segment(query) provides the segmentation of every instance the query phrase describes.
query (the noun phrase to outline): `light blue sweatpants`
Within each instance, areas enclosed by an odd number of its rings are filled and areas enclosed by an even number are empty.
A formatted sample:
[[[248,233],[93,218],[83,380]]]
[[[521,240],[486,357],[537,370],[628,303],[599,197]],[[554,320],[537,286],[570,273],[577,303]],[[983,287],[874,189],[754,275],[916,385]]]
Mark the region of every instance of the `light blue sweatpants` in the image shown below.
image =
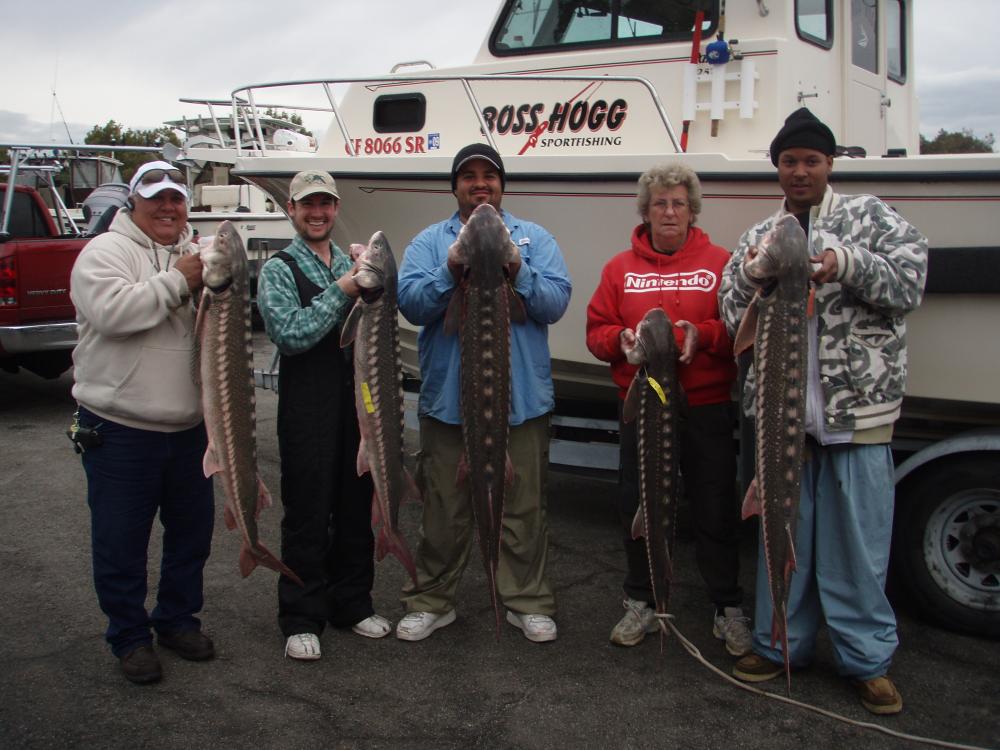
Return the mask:
[[[795,547],[797,567],[791,578],[788,608],[788,645],[791,665],[798,668],[812,662],[818,629],[825,620],[834,651],[837,670],[844,677],[865,680],[886,674],[898,642],[895,616],[884,591],[889,558],[894,498],[891,452],[888,445],[840,445],[821,447],[811,444],[812,456],[803,469]],[[753,641],[754,652],[777,663],[783,661],[779,642],[771,649],[772,609],[762,539],[759,546]]]

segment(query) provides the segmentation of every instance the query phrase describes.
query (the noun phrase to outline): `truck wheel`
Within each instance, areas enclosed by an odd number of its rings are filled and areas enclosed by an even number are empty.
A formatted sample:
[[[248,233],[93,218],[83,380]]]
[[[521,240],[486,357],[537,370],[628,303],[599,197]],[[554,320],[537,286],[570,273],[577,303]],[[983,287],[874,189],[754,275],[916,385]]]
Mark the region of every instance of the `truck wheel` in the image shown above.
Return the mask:
[[[18,364],[22,367],[45,379],[55,379],[68,370],[72,365],[72,350],[59,350],[55,351],[30,352],[19,355]]]
[[[897,487],[892,555],[895,583],[908,594],[921,613],[948,629],[1000,639],[1000,454],[984,452],[953,457],[928,464]]]

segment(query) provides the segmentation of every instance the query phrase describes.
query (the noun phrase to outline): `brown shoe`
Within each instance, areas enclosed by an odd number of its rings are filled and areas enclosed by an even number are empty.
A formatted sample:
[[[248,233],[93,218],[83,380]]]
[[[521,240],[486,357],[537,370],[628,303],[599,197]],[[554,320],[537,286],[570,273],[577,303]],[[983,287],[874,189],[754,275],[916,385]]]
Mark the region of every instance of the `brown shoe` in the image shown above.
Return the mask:
[[[214,658],[214,646],[212,641],[199,630],[186,630],[171,634],[159,633],[157,637],[160,645],[176,652],[184,659],[194,661],[205,661]]]
[[[853,682],[857,689],[863,706],[872,713],[878,715],[886,715],[899,713],[902,708],[902,697],[891,680],[886,674],[869,680]]]
[[[137,647],[120,657],[120,666],[125,677],[131,682],[137,684],[150,684],[160,681],[162,677],[162,669],[158,657],[150,644],[144,644]]]
[[[733,676],[742,681],[754,683],[768,681],[784,673],[784,665],[752,653],[737,660],[732,671]]]

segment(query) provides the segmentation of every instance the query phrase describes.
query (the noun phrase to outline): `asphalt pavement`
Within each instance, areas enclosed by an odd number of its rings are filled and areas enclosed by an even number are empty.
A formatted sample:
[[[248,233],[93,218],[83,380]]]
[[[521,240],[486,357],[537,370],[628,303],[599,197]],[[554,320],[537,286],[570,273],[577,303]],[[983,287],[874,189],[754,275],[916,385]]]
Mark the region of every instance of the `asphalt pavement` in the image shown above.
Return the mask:
[[[205,575],[204,629],[216,640],[217,659],[206,663],[187,662],[160,649],[165,675],[161,684],[139,687],[124,680],[102,637],[105,623],[92,588],[84,473],[64,433],[73,410],[70,374],[53,381],[0,372],[0,748],[175,748],[213,747],[306,748],[778,748],[916,747],[915,739],[898,739],[739,690],[692,657],[673,636],[627,649],[611,646],[607,636],[620,615],[624,561],[613,509],[614,482],[551,471],[549,479],[550,575],[557,590],[559,638],[548,644],[533,644],[505,622],[498,638],[477,549],[460,585],[457,622],[419,643],[361,638],[348,630],[328,630],[322,635],[323,659],[310,664],[286,660],[276,618],[276,576],[262,567],[243,580],[237,568],[239,537],[222,523],[222,491],[218,486],[215,542]],[[908,734],[979,747],[1000,747],[1000,643],[955,634],[927,625],[899,606],[900,647],[891,672],[904,697],[904,711],[896,717],[873,717],[861,707],[850,684],[835,675],[828,641],[822,636],[814,666],[792,675],[792,698],[851,719]],[[719,669],[728,672],[733,662],[711,632],[711,607],[696,571],[692,541],[678,540],[672,608],[675,626]],[[258,436],[261,474],[277,498],[276,394],[258,390]],[[406,573],[392,556],[376,565],[375,607],[395,622],[402,615],[398,597]],[[742,545],[742,582],[752,602],[756,536],[748,525]],[[272,549],[279,549],[279,507],[261,517],[261,539]],[[419,522],[419,507],[403,506],[402,528],[414,546]],[[155,525],[150,557],[152,601],[159,555],[159,525]],[[782,680],[764,686],[784,695]]]

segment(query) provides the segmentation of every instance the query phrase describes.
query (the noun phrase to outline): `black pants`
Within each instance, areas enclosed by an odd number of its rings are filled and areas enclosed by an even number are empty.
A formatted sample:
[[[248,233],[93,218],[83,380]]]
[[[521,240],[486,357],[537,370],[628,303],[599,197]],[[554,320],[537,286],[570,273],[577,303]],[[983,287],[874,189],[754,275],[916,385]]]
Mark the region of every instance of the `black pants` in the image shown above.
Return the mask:
[[[695,527],[697,564],[712,601],[717,608],[742,605],[743,592],[739,585],[739,502],[736,496],[736,466],[732,403],[689,407],[682,413],[680,431],[680,455],[683,491],[689,506]],[[645,539],[631,539],[631,525],[639,505],[639,488],[636,423],[625,424],[620,421],[620,463],[618,508],[624,535],[627,571],[623,587],[626,596],[653,604]]]
[[[354,395],[354,382],[350,348],[342,350],[339,343],[341,329],[339,323],[317,344],[303,353],[281,356],[277,431],[281,464],[282,520],[282,559],[305,582],[302,588],[282,575],[278,582],[279,624],[285,637],[306,632],[320,635],[327,621],[336,627],[350,626],[374,614],[371,595],[374,578],[374,538],[371,528],[372,481],[369,474],[357,476],[357,455],[360,439]],[[282,251],[276,257],[289,265],[295,279],[302,308],[323,290],[308,279],[294,260]]]

